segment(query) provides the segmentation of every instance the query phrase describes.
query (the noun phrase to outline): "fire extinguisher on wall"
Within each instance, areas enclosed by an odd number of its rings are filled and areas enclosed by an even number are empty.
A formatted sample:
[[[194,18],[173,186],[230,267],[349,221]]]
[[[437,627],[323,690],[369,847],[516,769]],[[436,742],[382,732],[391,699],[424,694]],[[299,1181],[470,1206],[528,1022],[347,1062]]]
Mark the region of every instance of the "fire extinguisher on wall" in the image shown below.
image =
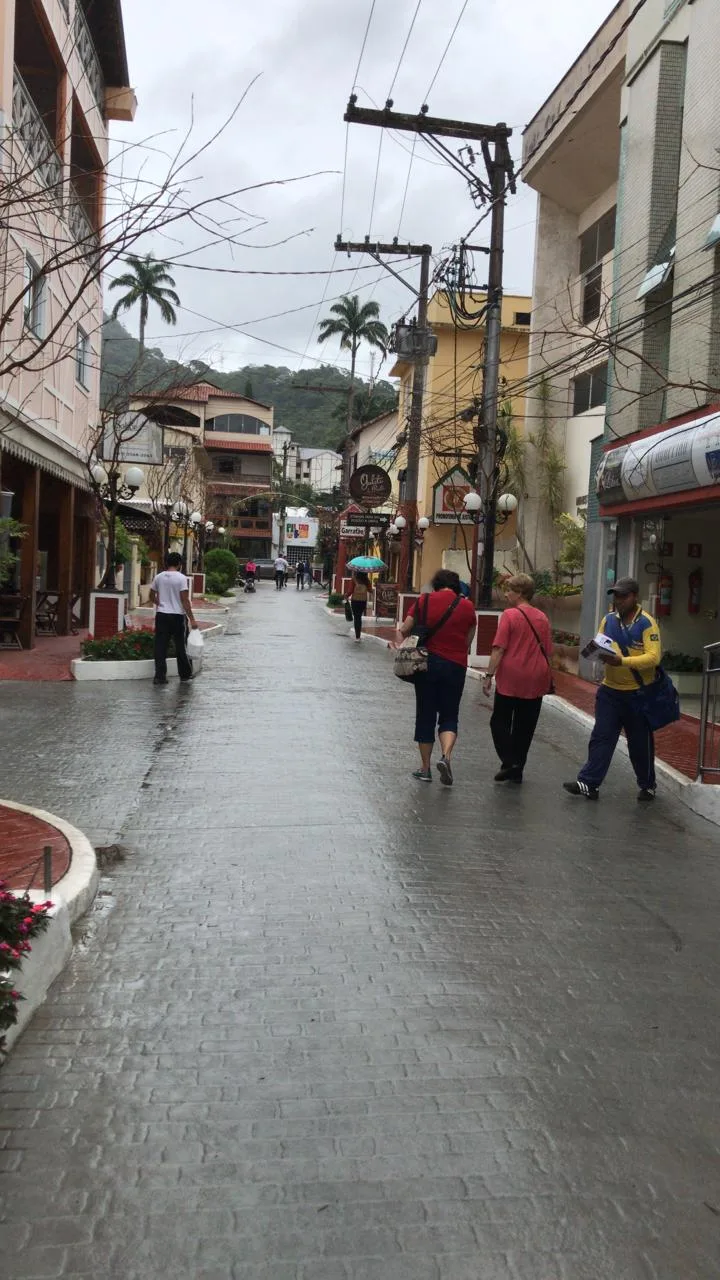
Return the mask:
[[[657,610],[658,616],[670,616],[672,611],[673,577],[669,572],[664,571],[660,576],[658,582],[658,601]]]
[[[688,582],[688,614],[695,615],[700,612],[702,585],[702,569],[698,567],[689,575]]]

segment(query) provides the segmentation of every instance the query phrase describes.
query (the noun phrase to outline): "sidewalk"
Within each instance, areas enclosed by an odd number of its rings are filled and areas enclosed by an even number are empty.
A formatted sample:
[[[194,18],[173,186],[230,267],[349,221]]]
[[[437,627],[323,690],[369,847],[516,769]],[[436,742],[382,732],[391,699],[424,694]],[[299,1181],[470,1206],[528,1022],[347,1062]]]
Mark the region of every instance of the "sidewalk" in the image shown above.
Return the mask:
[[[720,1204],[720,871],[716,831],[665,794],[652,806],[639,806],[627,761],[616,759],[598,805],[575,801],[561,790],[583,756],[588,731],[554,708],[544,709],[523,787],[495,786],[487,704],[476,681],[465,690],[454,789],[414,783],[413,694],[396,680],[381,644],[352,644],[343,618],[329,617],[308,597],[262,584],[208,655],[201,680],[186,687],[112,690],[74,684],[3,686],[4,726],[14,745],[4,768],[8,795],[66,816],[99,842],[117,841],[127,854],[107,882],[106,907],[0,1074],[0,1168],[6,1173],[0,1229],[3,1280],[52,1276],[120,1280],[462,1280],[709,1280],[717,1275]]]

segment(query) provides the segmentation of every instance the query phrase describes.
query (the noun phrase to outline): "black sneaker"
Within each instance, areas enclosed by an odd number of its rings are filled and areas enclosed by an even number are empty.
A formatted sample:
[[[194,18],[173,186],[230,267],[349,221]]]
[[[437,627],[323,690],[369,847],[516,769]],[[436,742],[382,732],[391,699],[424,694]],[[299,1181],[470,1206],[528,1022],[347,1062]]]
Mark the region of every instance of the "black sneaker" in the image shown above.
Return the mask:
[[[444,785],[449,787],[453,785],[453,775],[450,762],[443,756],[436,766],[442,783]]]
[[[432,782],[431,770],[420,769],[413,772],[412,776],[417,780],[423,782],[428,783]]]
[[[499,782],[505,782],[522,783],[523,779],[522,771],[518,767],[511,766],[501,768],[498,773],[494,776],[494,781]]]
[[[577,780],[572,782],[567,782],[563,784],[564,788],[570,795],[581,796],[589,800],[599,800],[599,789],[591,787],[587,784]]]
[[[655,790],[653,789],[646,788],[640,790],[637,798],[638,802],[651,802],[655,800]]]
[[[157,686],[158,685],[167,685],[168,681],[166,677],[161,677],[155,676],[153,680],[153,684]]]

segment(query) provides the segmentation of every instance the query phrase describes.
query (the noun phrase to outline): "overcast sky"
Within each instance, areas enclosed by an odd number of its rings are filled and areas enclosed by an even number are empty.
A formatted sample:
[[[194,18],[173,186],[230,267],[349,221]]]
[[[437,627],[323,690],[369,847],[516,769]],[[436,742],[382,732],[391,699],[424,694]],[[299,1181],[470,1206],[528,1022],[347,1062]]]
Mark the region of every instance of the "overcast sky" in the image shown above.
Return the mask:
[[[464,181],[418,141],[411,166],[412,136],[382,133],[359,125],[347,129],[342,119],[357,66],[372,0],[152,0],[123,0],[130,75],[140,103],[134,125],[114,124],[114,137],[127,148],[154,138],[153,148],[173,149],[194,113],[193,145],[213,135],[257,76],[231,125],[193,168],[199,198],[260,182],[327,171],[288,186],[277,186],[242,197],[243,207],[266,224],[236,228],[253,248],[216,247],[190,259],[190,264],[259,271],[318,272],[304,277],[218,274],[179,264],[172,269],[183,305],[176,330],[165,330],[154,312],[149,323],[148,342],[176,358],[200,358],[225,371],[247,363],[313,367],[316,360],[347,364],[336,344],[316,344],[317,323],[334,298],[350,289],[380,302],[383,319],[391,324],[412,302],[411,294],[367,258],[335,258],[332,245],[339,230],[348,239],[396,236],[429,243],[439,252],[469,230],[477,215]],[[470,0],[429,98],[426,94],[464,0],[422,0],[404,57],[402,52],[418,0],[377,0],[355,89],[360,105],[383,105],[391,87],[396,110],[414,112],[427,100],[432,114],[484,122],[505,121],[514,128],[513,152],[520,156],[522,130],[614,5],[607,0]],[[506,290],[531,292],[535,205],[533,193],[522,185],[507,211]],[[169,259],[198,242],[190,227],[141,246]],[[148,151],[137,150],[125,163],[131,168],[142,154],[151,168],[160,162]],[[346,132],[348,149],[342,227],[341,210]],[[276,249],[259,247],[304,233]],[[410,178],[402,221],[400,215],[409,168]],[[353,270],[327,276],[332,265]],[[296,308],[307,308],[272,319],[262,318]],[[376,169],[379,178],[370,222]]]

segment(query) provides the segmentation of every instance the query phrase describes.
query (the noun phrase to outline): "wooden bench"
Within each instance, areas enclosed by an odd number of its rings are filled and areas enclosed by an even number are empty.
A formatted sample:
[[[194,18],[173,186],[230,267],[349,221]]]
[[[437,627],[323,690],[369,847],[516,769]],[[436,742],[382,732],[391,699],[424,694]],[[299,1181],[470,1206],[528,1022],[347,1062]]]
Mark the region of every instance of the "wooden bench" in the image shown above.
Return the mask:
[[[0,648],[14,648],[23,649],[19,634],[19,630],[29,599],[18,595],[0,595]]]

